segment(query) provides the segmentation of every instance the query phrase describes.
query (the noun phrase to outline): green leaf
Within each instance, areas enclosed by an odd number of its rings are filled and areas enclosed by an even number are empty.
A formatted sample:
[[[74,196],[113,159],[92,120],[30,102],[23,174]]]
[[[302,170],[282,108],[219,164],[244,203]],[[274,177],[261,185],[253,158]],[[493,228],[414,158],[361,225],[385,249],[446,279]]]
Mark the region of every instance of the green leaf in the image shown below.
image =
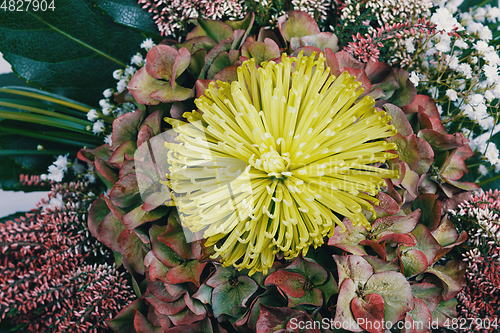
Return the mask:
[[[142,9],[142,6],[136,0],[90,0],[107,15],[111,17],[117,23],[136,29],[149,35],[161,35],[152,17],[153,15],[146,10]]]
[[[132,55],[139,51],[143,38],[141,34],[129,28],[117,24],[107,17],[101,14],[99,9],[94,8],[88,0],[59,0],[54,11],[38,12],[20,12],[0,11],[0,50],[7,61],[12,65],[13,71],[29,82],[41,86],[50,91],[94,105],[102,97],[102,91],[117,84],[111,73],[116,69],[125,67]]]
[[[229,282],[224,283],[216,287],[213,292],[212,299],[212,307],[214,312],[214,316],[217,317],[223,314],[232,315],[232,309],[236,306],[244,306],[247,300],[257,291],[258,287],[257,283],[247,276],[239,276],[237,280],[233,283]]]

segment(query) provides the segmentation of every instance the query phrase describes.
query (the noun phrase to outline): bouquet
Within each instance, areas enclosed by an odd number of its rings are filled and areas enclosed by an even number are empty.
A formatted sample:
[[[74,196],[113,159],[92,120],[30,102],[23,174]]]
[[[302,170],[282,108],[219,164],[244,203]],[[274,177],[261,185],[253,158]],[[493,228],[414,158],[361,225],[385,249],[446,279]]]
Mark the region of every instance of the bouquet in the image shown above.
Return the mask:
[[[0,50],[16,74],[0,75],[1,154],[5,156],[1,179],[2,189],[30,190],[50,189],[48,198],[30,212],[7,217],[0,221],[0,259],[1,327],[10,332],[391,332],[498,332],[498,242],[498,186],[500,163],[498,147],[500,85],[498,45],[500,9],[491,5],[445,1],[269,0],[255,1],[63,0],[57,2],[5,2],[0,8]]]

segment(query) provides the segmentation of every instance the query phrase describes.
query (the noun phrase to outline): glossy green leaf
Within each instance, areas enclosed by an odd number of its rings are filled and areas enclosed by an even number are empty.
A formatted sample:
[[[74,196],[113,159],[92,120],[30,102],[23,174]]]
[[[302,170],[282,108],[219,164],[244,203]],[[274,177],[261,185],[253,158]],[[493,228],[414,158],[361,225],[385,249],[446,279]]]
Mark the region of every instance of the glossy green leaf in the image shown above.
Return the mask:
[[[214,312],[214,316],[217,317],[223,314],[232,315],[233,308],[237,306],[244,306],[247,300],[257,291],[258,287],[257,283],[247,276],[240,276],[235,280],[221,284],[213,290],[212,299],[212,307]]]

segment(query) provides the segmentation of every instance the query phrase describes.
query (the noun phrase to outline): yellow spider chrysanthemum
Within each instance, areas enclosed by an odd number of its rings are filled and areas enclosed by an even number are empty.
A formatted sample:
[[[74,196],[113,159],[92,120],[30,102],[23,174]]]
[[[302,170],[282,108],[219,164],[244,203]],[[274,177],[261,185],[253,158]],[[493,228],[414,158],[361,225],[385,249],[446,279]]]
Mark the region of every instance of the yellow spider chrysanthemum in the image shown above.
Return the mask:
[[[397,156],[386,151],[396,148],[382,139],[396,134],[394,126],[388,124],[391,116],[374,108],[374,100],[367,96],[353,104],[363,92],[359,82],[345,71],[337,78],[329,74],[323,55],[304,56],[300,54],[297,58],[283,55],[281,63],[265,62],[257,69],[254,59],[247,60],[238,69],[238,80],[230,83],[221,82],[211,83],[203,96],[194,101],[201,112],[192,111],[184,114],[189,123],[166,118],[178,135],[175,143],[169,143],[170,185],[176,195],[176,203],[184,226],[195,232],[201,232],[207,240],[206,246],[215,246],[214,258],[220,257],[224,265],[250,269],[250,274],[271,268],[276,254],[281,250],[287,259],[296,258],[301,250],[305,254],[311,245],[321,246],[325,236],[332,236],[336,225],[344,226],[338,216],[348,217],[353,223],[371,227],[362,213],[363,209],[374,212],[368,201],[377,202],[374,196],[385,183],[383,179],[397,177],[397,171],[380,168],[370,165]]]

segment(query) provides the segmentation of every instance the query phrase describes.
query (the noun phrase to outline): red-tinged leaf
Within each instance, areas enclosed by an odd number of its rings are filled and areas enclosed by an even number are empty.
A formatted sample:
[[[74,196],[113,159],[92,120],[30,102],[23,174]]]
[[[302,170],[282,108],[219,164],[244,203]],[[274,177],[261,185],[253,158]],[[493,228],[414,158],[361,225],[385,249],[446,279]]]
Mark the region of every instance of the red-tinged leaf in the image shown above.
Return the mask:
[[[176,314],[180,312],[186,308],[184,297],[182,297],[174,301],[168,302],[164,302],[158,299],[157,297],[150,293],[146,293],[143,298],[154,307],[156,313],[164,315],[168,315],[168,316]]]
[[[146,118],[141,124],[141,129],[145,126],[149,126],[153,131],[155,135],[159,135],[161,132],[161,127],[163,115],[163,111],[162,110],[158,110],[146,117]]]
[[[266,333],[273,332],[277,326],[281,325],[288,320],[301,314],[303,312],[284,307],[274,307],[268,306],[264,304],[259,304],[259,310],[260,314],[257,321],[256,326],[256,333]]]
[[[356,290],[357,292],[357,284],[353,282],[350,278],[346,278],[341,285],[339,293],[338,298],[334,320],[335,327],[342,327],[342,325],[349,325],[349,330],[352,332],[362,332],[363,330],[358,324],[352,313],[351,308],[351,303],[354,298],[357,297]]]
[[[214,316],[218,317],[222,314],[232,315],[233,308],[237,306],[245,306],[248,299],[257,291],[258,287],[257,283],[248,276],[240,276],[235,280],[218,285],[213,291],[212,298],[212,307],[214,312]]]
[[[442,247],[435,239],[432,235],[429,230],[426,226],[422,224],[418,224],[412,232],[412,233],[417,239],[417,244],[411,247],[401,246],[400,249],[404,252],[409,249],[416,249],[422,251],[425,255],[429,264],[433,262],[435,257]]]
[[[375,293],[381,295],[384,301],[384,320],[394,323],[403,318],[406,312],[412,309],[414,305],[411,287],[404,276],[400,273],[389,271],[391,272],[383,272],[375,274],[368,280],[365,286],[364,293],[366,295]]]
[[[419,137],[425,140],[431,145],[435,152],[440,152],[458,148],[462,146],[467,143],[467,139],[463,135],[462,133],[448,134],[442,134],[436,131],[429,129],[423,129],[418,132],[418,137]]]
[[[330,69],[330,73],[335,76],[338,77],[340,74],[340,68],[338,60],[335,54],[331,49],[327,48],[326,47],[324,54],[326,59],[326,63],[327,65]]]
[[[227,24],[223,22],[215,20],[198,19],[198,23],[201,28],[205,31],[207,35],[218,43],[224,40],[231,39],[233,35],[233,29]]]
[[[152,325],[145,316],[140,313],[140,312],[136,310],[135,312],[134,321],[134,326],[137,332],[138,333],[163,333],[163,331],[161,327],[156,327]]]
[[[413,209],[419,209],[422,211],[421,222],[431,230],[433,230],[437,228],[439,224],[441,216],[442,210],[441,202],[437,199],[439,195],[433,194],[421,194],[412,204]]]
[[[385,261],[386,257],[385,248],[385,243],[383,244],[382,245],[372,240],[365,239],[358,244],[365,246],[369,246],[374,250],[376,254],[380,256],[380,258],[384,259]]]
[[[383,192],[378,192],[377,197],[379,204],[374,206],[374,208],[376,212],[376,216],[380,218],[380,217],[384,217],[398,213],[400,208],[397,202],[389,195]]]
[[[110,164],[111,163],[117,167],[121,168],[122,167],[124,162],[125,162],[125,153],[129,156],[134,156],[134,154],[137,148],[135,141],[129,140],[127,140],[115,149],[113,153],[109,159]]]
[[[395,233],[388,231],[390,232],[384,232],[379,235],[378,242],[379,243],[385,242],[386,243],[395,243],[407,246],[415,246],[416,242],[415,238],[408,234],[399,234]]]
[[[148,289],[156,298],[162,302],[170,303],[178,300],[181,296],[182,295],[176,295],[175,297],[170,294],[169,293],[165,287],[165,283],[161,281],[153,281],[148,279],[147,284],[148,282]]]
[[[418,146],[416,140],[416,136],[413,134],[405,138],[399,132],[385,141],[396,144],[396,151],[398,154],[400,160],[407,163],[411,170],[417,170],[419,163],[419,153]]]
[[[173,78],[170,81],[173,89],[175,80],[174,79],[180,76],[187,68],[190,64],[191,55],[190,51],[186,48],[185,47],[181,47],[178,51],[178,55],[176,56],[174,64],[172,70],[172,74],[171,74]]]
[[[153,281],[157,281],[155,280],[161,281],[165,283],[170,283],[172,282],[168,280],[166,276],[170,268],[162,263],[159,259],[154,256],[154,252],[151,251],[150,253],[153,253],[153,257],[151,261],[148,265],[144,264],[149,267],[149,278]]]
[[[118,237],[118,243],[120,251],[119,251],[134,271],[142,275],[144,274],[145,270],[143,259],[143,243],[137,235],[132,231],[127,230],[123,230]]]
[[[409,202],[413,201],[418,195],[418,189],[419,181],[420,179],[418,174],[410,169],[406,164],[406,169],[404,177],[402,182],[401,183],[401,187],[403,187],[407,192],[407,197],[406,201]]]
[[[279,47],[272,39],[267,38],[262,42],[256,41],[248,46],[248,51],[252,57],[256,59],[256,64],[260,64],[265,61],[271,60],[280,56],[280,52]]]
[[[383,321],[384,317],[384,302],[383,298],[379,295],[374,293],[366,296],[363,299],[359,297],[354,297],[351,303],[351,307],[353,314],[360,326],[366,330],[371,333],[385,333],[385,325]]]
[[[183,227],[179,224],[177,214],[171,213],[168,220],[168,225],[164,233],[158,236],[159,240],[164,243],[177,253],[180,256],[185,259],[195,259],[195,257],[191,250],[191,246],[186,240]]]
[[[158,105],[161,101],[150,96],[153,92],[168,88],[169,86],[171,90],[171,82],[161,81],[156,79],[148,75],[146,68],[147,67],[143,67],[134,74],[126,88],[131,92],[137,102],[142,104],[149,105]]]
[[[125,214],[124,210],[121,209],[112,203],[106,196],[102,196],[102,197],[105,201],[108,207],[111,211],[115,217],[116,217],[120,220],[122,220],[124,214]]]
[[[120,235],[125,229],[125,228],[121,221],[110,212],[103,220],[99,225],[96,238],[102,243],[114,251],[121,252],[118,241]]]
[[[145,69],[146,69],[148,75],[156,79],[162,79],[167,81],[171,81],[174,74],[175,73],[173,69],[177,56],[178,58],[179,53],[176,49],[170,46],[161,44],[154,47],[147,53]],[[186,49],[187,53],[189,51]]]
[[[290,46],[292,50],[294,50],[300,47],[309,46],[315,47],[324,50],[327,48],[331,49],[334,53],[338,51],[338,39],[336,35],[332,33],[326,32],[320,32],[320,33],[312,35],[301,37],[292,37],[290,41]]]
[[[150,229],[149,232],[152,246],[152,250],[157,258],[164,264],[169,267],[174,267],[184,262],[183,258],[179,256],[169,247],[162,242],[158,241],[158,236],[166,230],[166,226],[159,226],[154,224]]]
[[[135,204],[139,203],[141,199],[138,185],[137,181],[137,177],[135,173],[126,176],[120,179],[112,188],[109,193],[109,198],[117,207],[125,208]]]
[[[233,65],[229,57],[229,53],[227,52],[220,52],[213,60],[213,61],[207,72],[206,77],[209,79],[214,79],[214,76],[224,68],[228,67],[232,65]]]
[[[165,286],[168,292],[174,297],[176,297],[180,295],[183,295],[192,291],[188,285],[184,284],[165,284]]]
[[[441,294],[443,289],[438,287],[434,284],[425,282],[421,283],[416,283],[411,285],[413,294],[414,296],[424,302],[430,311],[434,311],[437,307],[441,299]]]
[[[217,81],[219,80],[225,82],[230,82],[237,81],[237,68],[241,66],[241,61],[237,61],[232,65],[224,68],[219,71],[213,78],[213,79]]]
[[[106,325],[110,328],[115,332],[132,333],[136,332],[134,328],[134,320],[136,311],[143,312],[147,310],[147,306],[142,298],[133,301],[124,308],[112,319],[105,319]]]
[[[209,286],[205,283],[203,283],[195,294],[192,295],[193,298],[199,300],[202,304],[206,304],[211,305],[211,301],[213,288]]]
[[[327,303],[331,296],[338,293],[339,289],[339,287],[333,276],[330,272],[331,271],[327,271],[328,273],[328,278],[326,282],[318,286],[314,286],[322,292],[323,299],[325,304]]]
[[[202,79],[198,79],[195,84],[196,92],[196,97],[198,98],[203,95],[205,95],[205,91],[208,87],[211,81],[212,83],[213,81],[214,80]]]
[[[200,301],[191,297],[187,292],[184,296],[185,301],[186,305],[194,314],[199,316],[206,315],[207,312],[206,309]]]
[[[222,284],[235,279],[240,275],[233,267],[223,267],[223,266],[219,264],[215,264],[216,270],[215,274],[206,281],[206,284],[214,288],[215,288]]]
[[[383,217],[376,220],[373,224],[371,233],[374,235],[378,235],[384,232],[390,231],[394,233],[405,234],[411,232],[415,227],[420,219],[421,213],[420,209],[417,209],[410,214],[405,216],[393,216]]]
[[[191,282],[198,286],[199,288],[200,284],[200,278],[203,270],[208,263],[200,263],[196,260],[192,260],[183,263],[180,265],[173,267],[167,274],[167,278],[174,284],[182,283],[187,282]]]
[[[409,315],[413,321],[414,324],[412,325],[415,333],[424,333],[428,332],[430,327],[431,327],[432,315],[430,310],[424,302],[417,298],[414,298],[414,305],[415,305],[413,309],[409,311],[407,315]]]
[[[422,139],[417,137],[416,140],[418,148],[420,160],[419,161],[419,165],[416,171],[418,174],[422,175],[428,172],[428,171],[434,160],[434,152],[432,148],[428,142]]]
[[[328,276],[327,271],[322,267],[308,258],[303,258],[301,253],[290,265],[285,268],[288,271],[296,272],[301,274],[305,278],[307,282],[312,283],[314,286],[323,284],[327,280]]]
[[[153,99],[160,101],[164,103],[168,103],[180,101],[183,101],[194,96],[194,90],[192,89],[183,87],[177,84],[173,87],[169,84],[165,86],[152,92],[148,95]]]
[[[398,259],[395,259],[391,261],[387,261],[373,256],[369,256],[367,255],[362,257],[373,267],[374,274],[375,273],[390,271],[399,271],[400,267],[398,263]]]
[[[396,127],[398,133],[405,137],[409,136],[413,134],[413,130],[407,118],[405,113],[398,107],[390,103],[386,103],[383,107],[387,113],[391,116],[392,120],[391,119],[391,124]]]
[[[406,277],[412,277],[421,273],[425,271],[428,267],[429,263],[424,253],[419,250],[413,249],[408,251],[407,251],[400,256],[401,271],[403,272]]]
[[[435,275],[442,281],[444,289],[443,292],[443,299],[446,301],[450,300],[458,294],[462,288],[466,286],[465,275],[466,266],[467,266],[465,262],[458,260],[454,260],[452,261],[448,261],[445,266],[438,266],[436,265],[426,271]]]
[[[123,216],[123,223],[127,229],[132,230],[141,225],[145,223],[155,221],[160,219],[170,212],[170,208],[166,206],[161,206],[155,209],[150,211],[146,211],[142,209],[142,204],[130,211],[130,212]]]
[[[112,183],[116,183],[118,180],[118,176],[117,172],[118,170],[110,168],[106,163],[106,162],[98,157],[95,157],[94,162],[95,168],[97,172],[101,175],[107,180]]]
[[[367,254],[363,247],[358,244],[362,241],[365,240],[368,233],[365,228],[361,226],[357,226],[353,227],[352,222],[348,219],[344,219],[343,223],[346,229],[344,232],[341,232],[342,228],[339,226],[335,227],[334,235],[328,240],[328,245],[337,247],[356,255],[365,255]]]
[[[317,48],[310,46],[306,46],[295,49],[294,52],[290,55],[297,58],[300,53],[303,53],[303,56],[312,56],[313,54],[315,55],[315,59],[317,59],[319,55],[322,51],[318,48]]]
[[[155,134],[152,128],[147,125],[143,125],[139,131],[137,138],[137,147],[139,147],[148,141],[153,137],[155,136]],[[133,156],[134,155],[128,154],[129,156]]]
[[[150,212],[160,206],[167,202],[171,202],[171,195],[169,187],[165,185],[161,185],[160,190],[160,192],[157,192],[153,193],[147,197],[143,204],[141,208],[144,211]]]
[[[276,285],[285,295],[295,297],[300,297],[304,295],[304,285],[306,280],[301,274],[297,273],[290,272],[283,270],[279,270],[274,272],[267,277],[265,281],[265,285],[267,286],[271,284]]]
[[[288,307],[292,308],[298,305],[310,305],[318,307],[321,307],[323,304],[323,300],[322,293],[319,289],[315,288],[314,288],[310,290],[306,290],[302,296],[300,297],[294,297],[290,295],[288,297]]]
[[[88,227],[90,232],[93,236],[97,238],[99,233],[98,234],[98,229],[99,225],[110,212],[110,210],[103,199],[99,198],[92,203],[89,209],[88,220]]]
[[[382,81],[386,76],[390,74],[391,70],[391,68],[388,64],[381,62],[380,62],[372,57],[368,61],[366,65],[365,71],[372,84],[376,84]]]
[[[446,182],[458,188],[463,190],[470,191],[479,190],[480,188],[477,184],[469,182],[464,182],[447,179],[445,179]]]
[[[358,81],[362,83],[359,89],[363,89],[364,93],[360,96],[363,96],[367,94],[371,91],[371,83],[363,69],[358,69],[349,67],[345,67],[340,70],[342,72],[346,71],[351,75],[355,77],[357,82]]]
[[[168,330],[168,333],[201,333],[199,332],[208,333],[213,333],[212,326],[209,317],[205,317],[203,320],[189,325],[185,325],[177,327],[174,327]]]
[[[456,229],[450,220],[447,215],[442,219],[442,220],[438,228],[432,231],[431,233],[438,243],[444,247],[452,244],[456,241],[458,237],[458,233]]]
[[[343,256],[333,255],[333,257],[337,265],[339,281],[339,284],[342,284],[345,279],[350,278],[354,282],[356,286],[360,285],[363,286],[373,274],[373,268],[363,257],[354,255]]]
[[[466,231],[462,231],[462,232],[455,242],[446,246],[442,247],[442,248],[438,253],[435,258],[434,261],[435,262],[443,257],[449,252],[456,246],[461,244],[467,240],[468,236]]]
[[[93,161],[96,156],[102,159],[107,162],[108,161],[111,154],[110,147],[108,144],[105,144],[93,149],[80,149],[78,153],[77,152],[77,157],[81,160],[87,162],[88,164],[93,166]]]
[[[301,37],[320,33],[320,30],[315,20],[310,16],[306,13],[297,10],[293,10],[288,12],[284,15],[278,18],[278,27],[285,41],[290,41],[292,37]]]
[[[365,65],[361,62],[355,59],[352,55],[347,52],[342,50],[342,51],[335,53],[336,59],[338,60],[339,68],[341,69],[345,67],[348,67],[356,69],[364,69]]]
[[[437,321],[438,327],[450,327],[449,323],[458,317],[458,313],[456,308],[458,303],[457,299],[455,298],[448,301],[441,301],[436,309],[432,313],[433,323]]]
[[[468,173],[467,167],[463,158],[456,154],[452,152],[449,156],[445,162],[445,169],[440,173],[442,177],[451,180],[458,180],[462,177],[464,173]]]
[[[112,142],[112,148],[117,149],[120,145],[126,141],[131,140],[135,142],[137,137],[138,132],[138,128],[141,123],[143,119],[143,112],[139,110],[133,112],[124,114],[118,117],[113,121]]]

